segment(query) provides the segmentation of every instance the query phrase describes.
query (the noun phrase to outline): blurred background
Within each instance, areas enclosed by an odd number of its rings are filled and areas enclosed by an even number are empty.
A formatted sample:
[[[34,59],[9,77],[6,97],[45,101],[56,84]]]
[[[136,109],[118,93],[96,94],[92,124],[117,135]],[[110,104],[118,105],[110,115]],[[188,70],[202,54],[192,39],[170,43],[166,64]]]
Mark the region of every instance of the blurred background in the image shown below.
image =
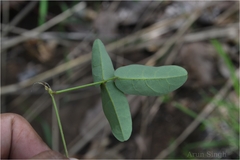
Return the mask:
[[[239,158],[239,1],[110,1],[43,1],[1,1],[1,113],[8,112],[20,114],[29,121],[37,132],[52,149],[64,153],[50,96],[41,85],[32,85],[40,81],[47,82],[53,90],[59,90],[93,82],[91,71],[91,48],[94,40],[98,38],[102,40],[113,61],[115,68],[131,64],[143,64],[151,66],[176,65],[184,67],[188,72],[188,80],[181,88],[164,96],[156,97],[134,96],[128,96],[133,122],[133,131],[129,140],[123,143],[116,140],[111,133],[110,127],[103,114],[99,87],[90,87],[58,95],[56,97],[68,149],[70,156],[78,158],[111,159],[115,158],[138,159],[144,158],[153,159],[177,158],[188,159],[232,159]]]

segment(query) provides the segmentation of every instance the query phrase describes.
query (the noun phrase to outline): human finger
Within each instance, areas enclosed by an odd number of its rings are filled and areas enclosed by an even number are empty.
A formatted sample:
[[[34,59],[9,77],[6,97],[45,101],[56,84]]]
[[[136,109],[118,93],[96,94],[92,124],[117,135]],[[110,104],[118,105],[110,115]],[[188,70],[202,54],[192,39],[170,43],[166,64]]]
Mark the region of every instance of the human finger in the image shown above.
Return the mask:
[[[24,118],[19,115],[11,113],[5,113],[0,115],[1,123],[1,134],[0,138],[1,142],[1,158],[16,158],[21,159],[30,158],[42,152],[50,150],[50,149],[43,141],[31,126]]]
[[[67,158],[61,154],[55,151],[49,150],[47,151],[45,151],[36,155],[30,159],[69,159]]]

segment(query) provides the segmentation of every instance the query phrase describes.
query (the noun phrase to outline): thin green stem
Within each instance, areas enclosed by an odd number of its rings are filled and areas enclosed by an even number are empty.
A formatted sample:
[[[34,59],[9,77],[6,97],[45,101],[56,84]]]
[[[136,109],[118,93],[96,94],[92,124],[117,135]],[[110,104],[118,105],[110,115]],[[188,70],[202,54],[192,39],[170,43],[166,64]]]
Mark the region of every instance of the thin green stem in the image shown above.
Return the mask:
[[[57,119],[60,132],[64,148],[67,159],[69,157],[68,152],[66,145],[66,144],[63,131],[60,118],[57,106],[55,101],[53,93],[54,94],[58,94],[67,92],[83,88],[96,85],[108,82],[109,81],[114,80],[118,77],[112,77],[112,78],[102,81],[97,82],[84,85],[75,87],[62,90],[56,91],[52,91],[50,87],[44,83],[40,83],[38,84],[44,85],[46,90],[48,90],[49,93],[52,99],[53,104],[56,114]]]
[[[54,96],[52,93],[51,89],[50,88],[49,93],[52,99],[53,104],[56,114],[57,119],[60,132],[64,148],[65,152],[67,158],[69,158],[68,151],[67,149],[65,140],[63,131],[61,123],[59,114],[57,106],[55,101]]]
[[[92,83],[88,84],[75,87],[62,90],[57,91],[53,91],[50,93],[54,94],[58,94],[67,92],[76,90],[87,87],[96,85],[104,83],[108,81],[110,81],[116,79],[116,77],[112,77],[112,78],[102,81]]]

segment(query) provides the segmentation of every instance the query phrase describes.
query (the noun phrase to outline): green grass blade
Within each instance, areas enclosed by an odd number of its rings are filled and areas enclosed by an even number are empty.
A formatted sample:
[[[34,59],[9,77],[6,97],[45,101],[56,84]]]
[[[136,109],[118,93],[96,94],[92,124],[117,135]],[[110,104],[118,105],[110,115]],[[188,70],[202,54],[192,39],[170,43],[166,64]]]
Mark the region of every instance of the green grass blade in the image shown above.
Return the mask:
[[[223,59],[226,65],[230,72],[231,79],[233,83],[234,89],[237,94],[240,95],[239,85],[239,81],[235,73],[235,69],[233,64],[232,62],[224,50],[220,42],[219,41],[214,39],[215,40],[211,40],[212,45],[213,45],[217,52]]]
[[[92,73],[94,81],[95,82],[106,80],[113,77],[114,75],[114,70],[112,62],[105,48],[103,42],[102,44],[101,40],[97,39],[98,40],[95,40],[93,45],[92,52]]]
[[[178,88],[184,84],[187,79],[187,71],[181,67],[177,66],[168,66],[154,67],[139,65],[128,65],[130,66],[121,67],[116,70],[114,74],[116,78],[115,83],[118,89],[127,94],[140,95],[153,96],[157,96],[165,94],[177,89]]]
[[[39,6],[39,15],[38,24],[39,26],[45,23],[48,9],[48,1],[46,0],[41,0]]]
[[[115,87],[114,82],[108,82],[101,85],[101,93],[103,109],[104,113],[110,124],[112,131],[113,135],[120,141],[122,142],[128,140],[131,134],[132,130],[132,123],[129,105],[127,99],[124,94]]]
[[[227,144],[227,141],[203,141],[199,142],[191,143],[185,146],[184,149],[188,150],[196,148],[202,148],[206,149],[211,148],[223,146],[227,146],[228,142]]]
[[[193,118],[195,118],[199,115],[198,114],[188,108],[184,106],[179,103],[175,103],[172,105],[184,113],[188,115]]]
[[[52,146],[52,137],[51,128],[49,124],[48,124],[46,120],[43,119],[42,118],[40,123],[43,131],[44,136],[46,140],[46,142],[51,148]]]
[[[67,2],[62,2],[59,4],[62,12],[66,11],[68,8],[69,10],[69,8],[66,3]]]
[[[198,114],[192,110],[188,108],[187,107],[182,105],[182,104],[174,102],[173,105],[175,107],[187,115],[195,119],[196,117],[197,119]],[[201,123],[205,125],[206,127],[209,122],[209,120],[208,119],[204,119]]]

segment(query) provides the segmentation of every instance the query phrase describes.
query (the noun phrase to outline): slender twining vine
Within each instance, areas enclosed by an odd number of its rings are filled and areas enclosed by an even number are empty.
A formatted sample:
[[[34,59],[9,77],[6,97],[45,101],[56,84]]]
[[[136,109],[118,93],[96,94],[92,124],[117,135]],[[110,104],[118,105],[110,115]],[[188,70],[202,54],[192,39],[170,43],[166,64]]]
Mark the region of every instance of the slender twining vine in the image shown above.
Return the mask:
[[[175,90],[184,84],[187,79],[187,71],[183,68],[178,66],[172,65],[157,67],[153,67],[141,65],[130,65],[118,68],[115,71],[112,62],[101,40],[98,39],[94,41],[92,51],[92,73],[94,82],[89,84],[84,85],[66,89],[57,91],[53,91],[47,83],[43,82],[37,82],[40,84],[44,85],[51,97],[56,114],[57,119],[61,135],[66,156],[68,157],[68,153],[60,119],[58,111],[54,97],[54,95],[63,93],[87,87],[94,86],[100,86],[101,90],[102,107],[105,115],[110,125],[113,134],[118,140],[122,142],[128,140],[131,135],[132,129],[132,122],[130,110],[128,102],[125,94],[139,95],[152,96],[159,96],[170,92]]]

